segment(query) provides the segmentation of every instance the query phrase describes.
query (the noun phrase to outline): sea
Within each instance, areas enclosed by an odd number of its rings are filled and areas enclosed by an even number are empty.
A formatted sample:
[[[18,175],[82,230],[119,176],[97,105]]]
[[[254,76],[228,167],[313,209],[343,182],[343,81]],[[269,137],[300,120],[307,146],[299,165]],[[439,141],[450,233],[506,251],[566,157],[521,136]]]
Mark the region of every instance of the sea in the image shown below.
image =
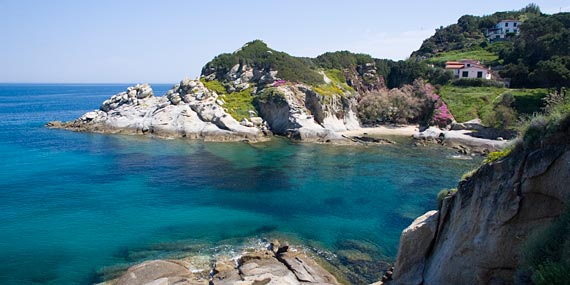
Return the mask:
[[[481,163],[481,158],[459,157],[452,151],[438,146],[417,147],[407,138],[395,138],[397,145],[342,146],[296,142],[277,137],[269,142],[252,144],[240,142],[220,143],[123,135],[110,135],[47,129],[45,123],[55,120],[72,120],[98,107],[107,98],[126,89],[131,84],[0,84],[0,258],[0,284],[94,284],[117,275],[128,266],[148,259],[172,258],[194,254],[238,253],[245,244],[263,244],[276,238],[338,260],[348,268],[360,268],[349,263],[379,264],[394,261],[401,231],[418,216],[437,207],[436,195],[441,189],[455,187],[461,175]],[[152,84],[155,94],[164,94],[173,84]],[[374,281],[378,276],[356,272],[364,279],[352,278],[354,283]]]

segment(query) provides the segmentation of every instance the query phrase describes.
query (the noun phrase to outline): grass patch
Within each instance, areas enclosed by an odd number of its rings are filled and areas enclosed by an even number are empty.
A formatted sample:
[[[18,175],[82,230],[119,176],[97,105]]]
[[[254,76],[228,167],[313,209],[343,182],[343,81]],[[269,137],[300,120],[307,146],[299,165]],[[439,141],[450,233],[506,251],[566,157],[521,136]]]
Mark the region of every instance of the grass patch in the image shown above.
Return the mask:
[[[513,108],[517,115],[530,114],[540,111],[543,106],[542,98],[548,93],[546,89],[513,89],[494,87],[463,87],[447,85],[439,88],[439,93],[458,122],[463,122],[478,118],[483,118],[487,116],[493,116],[492,112],[495,112],[497,101],[501,99],[501,95],[509,93],[514,96],[514,101]]]
[[[220,81],[216,80],[212,80],[208,81],[203,77],[199,79],[205,86],[208,90],[214,91],[218,94],[220,99],[222,99],[225,103],[222,107],[226,109],[231,116],[238,121],[240,121],[245,118],[249,119],[249,110],[257,111],[253,104],[254,97],[251,93],[253,89],[251,87],[244,90],[238,92],[228,93],[223,85]]]
[[[346,83],[346,78],[341,70],[335,69],[328,69],[324,71],[325,75],[331,80],[331,83],[326,84],[322,84],[315,86],[313,86],[313,90],[319,94],[327,96],[339,95],[344,96],[345,91],[354,92],[354,89]]]
[[[209,81],[207,80],[203,77],[201,77],[200,80],[204,85],[206,88],[212,91],[215,91],[218,95],[222,95],[227,94],[226,88],[224,87],[220,81],[216,80],[211,80]]]
[[[548,93],[548,89],[540,88],[538,89],[512,89],[509,91],[515,98],[515,108],[519,114],[532,114],[540,111],[540,109],[545,105],[543,100]]]
[[[338,87],[337,85],[333,84],[324,84],[317,86],[313,87],[314,91],[321,95],[327,96],[340,95],[344,95],[344,90]]]
[[[249,119],[249,110],[256,111],[256,109],[253,104],[254,97],[251,93],[253,88],[249,88],[238,92],[234,92],[229,94],[225,94],[220,96],[225,102],[223,106],[232,117],[238,121],[243,120],[245,118]]]
[[[437,55],[429,59],[428,62],[429,63],[440,65],[448,61],[456,61],[464,59],[475,60],[481,61],[481,63],[487,65],[499,62],[499,58],[498,54],[492,52],[482,48],[476,48],[478,49],[466,50],[456,50],[445,52],[438,53]]]
[[[499,160],[506,157],[511,153],[512,149],[510,148],[506,148],[500,151],[492,152],[491,152],[488,154],[484,161],[484,163],[491,163]]]
[[[346,78],[342,72],[343,71],[341,71],[337,69],[326,69],[328,70],[324,70],[325,75],[335,83],[339,84],[344,83],[346,83]]]

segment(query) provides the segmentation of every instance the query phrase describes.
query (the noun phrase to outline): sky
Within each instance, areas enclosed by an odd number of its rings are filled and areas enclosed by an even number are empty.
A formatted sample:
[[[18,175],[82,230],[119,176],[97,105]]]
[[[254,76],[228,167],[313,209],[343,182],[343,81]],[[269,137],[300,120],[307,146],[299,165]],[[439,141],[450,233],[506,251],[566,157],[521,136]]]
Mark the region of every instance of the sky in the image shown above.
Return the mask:
[[[524,7],[532,1],[511,0],[507,1],[409,0],[390,1],[360,0],[343,1],[331,0],[300,0],[282,1],[260,0],[226,0],[179,1],[113,0],[86,1],[68,0],[0,0],[0,83],[136,83],[140,82],[163,83],[174,83],[186,77],[194,78],[199,76],[202,66],[218,54],[235,51],[247,42],[257,39],[263,40],[272,48],[297,56],[315,57],[327,51],[347,50],[369,54],[377,58],[404,59],[421,46],[422,41],[433,34],[436,28],[454,23],[463,15],[488,15],[497,11],[516,10]],[[570,0],[535,0],[544,13],[570,12]]]

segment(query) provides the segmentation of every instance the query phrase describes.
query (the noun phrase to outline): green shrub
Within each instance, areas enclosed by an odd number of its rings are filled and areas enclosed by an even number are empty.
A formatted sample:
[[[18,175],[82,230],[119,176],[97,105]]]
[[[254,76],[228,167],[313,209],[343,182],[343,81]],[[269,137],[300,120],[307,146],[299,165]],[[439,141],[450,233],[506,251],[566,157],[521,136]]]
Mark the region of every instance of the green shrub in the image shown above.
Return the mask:
[[[522,255],[521,270],[530,273],[533,282],[539,285],[545,284],[568,284],[568,278],[570,270],[570,206],[567,205],[559,218],[544,230],[534,234],[530,237],[522,248]]]
[[[276,104],[277,105],[286,105],[287,103],[286,99],[284,94],[281,93],[274,88],[264,88],[260,93],[255,96],[253,101],[254,105],[259,106],[259,104],[266,104],[272,102]]]
[[[214,79],[209,81],[207,80],[203,77],[201,77],[200,80],[204,85],[206,88],[212,91],[214,91],[219,95],[227,94],[226,88],[224,87],[220,81]]]
[[[373,125],[385,123],[415,123],[421,121],[433,112],[434,104],[434,100],[428,92],[423,80],[418,79],[411,85],[406,85],[399,89],[384,90],[367,93],[360,101],[358,107],[358,115],[362,122],[367,125]]]
[[[488,154],[484,161],[484,163],[491,163],[499,160],[509,155],[512,151],[512,149],[510,148],[506,148],[500,151],[492,152],[491,152]]]
[[[455,188],[451,188],[453,189],[443,189],[438,193],[437,198],[438,209],[440,209],[442,205],[443,201],[446,197],[450,195],[454,195],[458,190]]]
[[[225,102],[223,106],[233,118],[239,121],[245,118],[249,119],[249,111],[257,111],[253,104],[253,100],[254,98],[251,93],[252,87],[244,90],[227,94],[220,96]]]
[[[315,60],[318,66],[327,69],[339,69],[353,68],[358,65],[362,65],[368,63],[374,62],[374,59],[370,55],[364,54],[357,54],[347,51],[338,51],[336,52],[328,52],[317,57]]]
[[[476,173],[478,169],[475,169],[471,170],[463,174],[461,178],[462,181],[465,180],[469,179],[471,177]]]
[[[209,75],[212,71],[216,73],[216,78],[222,78],[227,73],[237,64],[246,65],[259,69],[267,71],[274,70],[278,71],[278,77],[288,81],[312,84],[323,84],[323,77],[317,72],[316,67],[311,60],[306,58],[294,57],[284,52],[280,52],[269,48],[262,40],[256,40],[246,44],[242,48],[235,52],[230,54],[221,54],[205,65],[202,71],[202,75]]]
[[[570,96],[566,96],[561,92],[554,92],[554,93],[546,97],[547,104],[544,109],[545,113],[532,116],[524,122],[520,128],[522,133],[523,143],[525,147],[538,146],[548,137],[557,131],[570,128]],[[559,97],[556,99],[552,98],[554,97]]]

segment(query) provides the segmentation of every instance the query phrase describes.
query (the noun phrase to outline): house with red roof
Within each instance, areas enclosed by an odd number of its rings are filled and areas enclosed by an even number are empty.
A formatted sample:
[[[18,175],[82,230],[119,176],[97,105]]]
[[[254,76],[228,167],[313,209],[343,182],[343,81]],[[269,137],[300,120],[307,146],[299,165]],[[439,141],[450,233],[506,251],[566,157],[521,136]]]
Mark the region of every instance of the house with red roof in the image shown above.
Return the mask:
[[[492,75],[491,69],[486,67],[479,62],[481,61],[471,60],[462,60],[458,61],[447,61],[445,68],[451,70],[453,70],[455,78],[480,78],[484,79],[489,80],[491,79]]]

